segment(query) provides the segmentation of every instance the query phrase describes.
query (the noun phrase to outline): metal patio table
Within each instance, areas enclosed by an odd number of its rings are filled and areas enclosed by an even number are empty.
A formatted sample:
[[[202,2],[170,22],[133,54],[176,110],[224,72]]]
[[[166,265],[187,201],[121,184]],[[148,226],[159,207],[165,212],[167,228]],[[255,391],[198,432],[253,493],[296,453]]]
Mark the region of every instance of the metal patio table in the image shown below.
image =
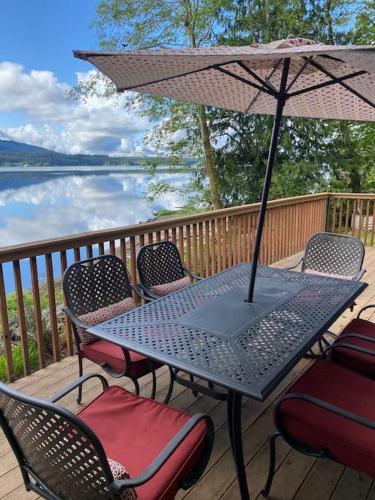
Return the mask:
[[[241,422],[241,399],[243,395],[262,401],[266,398],[310,348],[366,287],[367,283],[342,280],[265,266],[259,266],[253,303],[246,302],[251,265],[242,263],[150,303],[88,329],[92,334],[223,387],[228,391],[227,404],[229,433],[241,495],[244,500],[249,498],[242,447]]]

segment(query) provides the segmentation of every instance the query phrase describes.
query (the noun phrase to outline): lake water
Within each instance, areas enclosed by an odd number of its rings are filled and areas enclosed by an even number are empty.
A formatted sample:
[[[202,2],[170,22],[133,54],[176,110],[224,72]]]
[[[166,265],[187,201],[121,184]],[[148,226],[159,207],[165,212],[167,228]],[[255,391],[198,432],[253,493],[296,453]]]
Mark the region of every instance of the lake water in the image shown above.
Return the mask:
[[[154,212],[163,209],[176,209],[184,203],[182,195],[177,191],[165,195],[160,199],[152,203],[148,202],[145,191],[150,182],[164,181],[179,189],[183,189],[190,179],[190,172],[168,172],[166,168],[152,177],[146,170],[131,170],[131,167],[30,167],[24,168],[0,168],[0,247],[60,236],[133,224],[152,218]],[[14,289],[12,266],[5,265],[4,270],[7,292]],[[30,288],[30,279],[27,262],[21,262],[23,287]],[[45,274],[44,259],[38,259],[41,277]],[[59,260],[56,254],[54,261],[57,277],[59,274]],[[72,255],[67,258],[72,261]]]

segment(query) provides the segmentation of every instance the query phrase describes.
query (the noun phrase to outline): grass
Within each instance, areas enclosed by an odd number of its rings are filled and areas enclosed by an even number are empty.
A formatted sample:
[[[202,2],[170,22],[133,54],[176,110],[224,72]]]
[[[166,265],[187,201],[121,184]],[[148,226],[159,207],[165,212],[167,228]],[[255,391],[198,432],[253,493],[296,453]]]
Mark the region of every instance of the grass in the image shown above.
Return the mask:
[[[16,378],[21,377],[24,373],[24,364],[23,362],[21,345],[17,344],[12,348],[12,353],[14,372]],[[34,341],[30,341],[28,346],[30,365],[31,370],[36,370],[39,366],[37,346]],[[7,381],[7,370],[6,363],[4,355],[0,355],[0,379],[3,383]]]
[[[24,367],[22,355],[22,348],[21,343],[12,343],[12,355],[15,379],[24,376]],[[17,320],[18,314],[16,292],[7,293],[7,304],[8,316],[11,326],[13,321]],[[38,369],[39,365],[38,353],[37,348],[37,344],[35,340],[30,339],[28,345],[30,367],[32,371]],[[27,317],[32,315],[34,305],[32,291],[30,290],[23,290],[23,299],[26,315]],[[46,283],[40,284],[40,298],[41,308],[43,311],[49,309],[48,289]],[[0,355],[0,381],[7,382],[7,368],[4,354]],[[63,303],[63,293],[61,284],[61,280],[56,280],[55,287],[56,304],[57,306]],[[12,327],[11,334],[18,334],[18,322],[15,322]],[[28,326],[28,333],[32,336],[34,328],[33,323]],[[0,326],[0,335],[2,330]]]
[[[16,317],[17,313],[17,301],[15,292],[7,293],[7,307],[9,319],[11,320]],[[48,290],[46,282],[40,285],[40,295],[41,309],[44,310],[49,308]],[[23,290],[23,298],[25,309],[33,309],[33,296],[31,290]],[[61,281],[56,280],[55,285],[55,290],[56,304],[59,305],[63,303],[63,294]]]

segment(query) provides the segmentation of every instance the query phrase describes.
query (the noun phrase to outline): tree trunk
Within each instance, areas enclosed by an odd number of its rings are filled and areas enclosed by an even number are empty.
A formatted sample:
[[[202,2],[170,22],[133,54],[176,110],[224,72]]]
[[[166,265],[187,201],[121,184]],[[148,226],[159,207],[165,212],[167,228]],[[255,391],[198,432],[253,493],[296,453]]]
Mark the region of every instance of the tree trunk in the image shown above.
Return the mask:
[[[213,153],[204,105],[197,104],[197,110],[199,121],[199,126],[202,140],[205,159],[205,166],[206,174],[209,180],[212,206],[215,210],[223,207],[218,189],[218,183]],[[183,0],[183,5],[185,9],[185,28],[188,34],[190,41],[190,46],[196,49],[197,45],[194,26],[195,26],[192,5],[190,0]]]
[[[215,169],[214,159],[207,122],[206,116],[205,109],[203,105],[197,105],[197,109],[199,118],[199,122],[203,145],[204,152],[205,156],[205,161],[206,173],[209,180],[211,197],[212,204],[214,209],[218,209],[222,208],[222,203],[219,195],[217,177]]]

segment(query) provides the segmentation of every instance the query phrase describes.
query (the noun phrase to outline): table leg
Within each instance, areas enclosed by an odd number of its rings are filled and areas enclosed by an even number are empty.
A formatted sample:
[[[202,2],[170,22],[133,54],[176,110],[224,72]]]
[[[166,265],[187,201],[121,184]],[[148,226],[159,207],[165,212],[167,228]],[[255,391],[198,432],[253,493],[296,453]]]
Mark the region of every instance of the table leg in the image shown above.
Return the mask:
[[[243,454],[242,444],[241,421],[241,395],[230,391],[228,391],[227,407],[228,427],[229,434],[232,451],[239,485],[241,497],[242,500],[248,500],[250,499],[246,476]]]

